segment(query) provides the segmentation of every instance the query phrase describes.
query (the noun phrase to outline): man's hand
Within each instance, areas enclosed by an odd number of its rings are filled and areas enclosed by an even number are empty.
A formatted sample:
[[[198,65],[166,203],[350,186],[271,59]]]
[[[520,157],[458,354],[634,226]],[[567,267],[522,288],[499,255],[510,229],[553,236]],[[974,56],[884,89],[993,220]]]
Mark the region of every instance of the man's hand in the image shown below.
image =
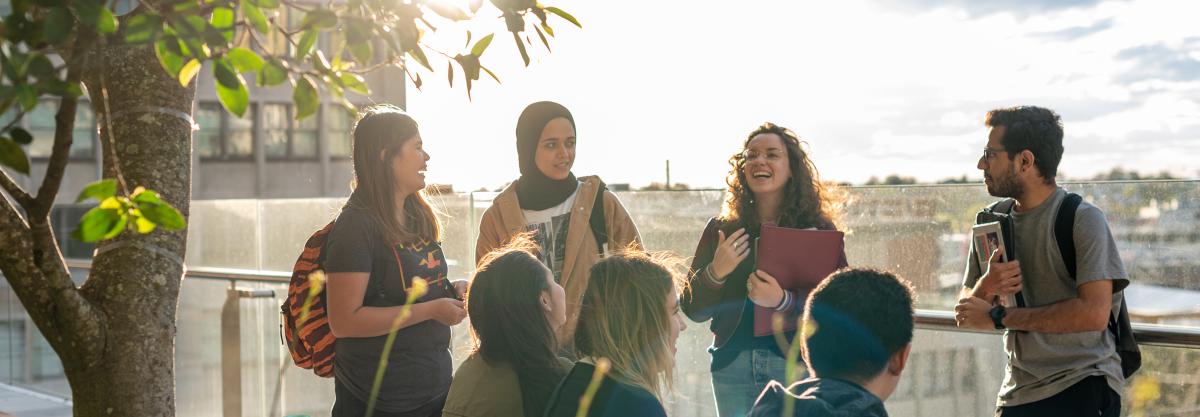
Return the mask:
[[[1001,251],[998,249],[993,251],[989,259],[988,268],[972,290],[972,296],[985,300],[991,299],[995,296],[1005,296],[1015,294],[1022,289],[1022,276],[1019,261],[999,262]]]
[[[469,285],[469,281],[465,280],[456,280],[452,282],[456,295],[459,300],[465,300]]]
[[[961,328],[966,328],[980,330],[991,330],[995,328],[994,324],[991,319],[989,312],[993,306],[992,304],[978,297],[968,297],[960,299],[955,309],[956,316],[955,317],[957,326]]]

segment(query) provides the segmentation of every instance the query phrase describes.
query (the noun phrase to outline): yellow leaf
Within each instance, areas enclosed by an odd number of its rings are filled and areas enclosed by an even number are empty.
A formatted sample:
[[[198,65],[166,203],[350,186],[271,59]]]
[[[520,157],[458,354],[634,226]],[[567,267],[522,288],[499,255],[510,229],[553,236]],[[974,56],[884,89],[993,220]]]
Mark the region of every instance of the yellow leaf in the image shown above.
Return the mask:
[[[182,87],[187,87],[201,68],[201,63],[196,59],[191,59],[181,68],[179,75],[179,81]]]

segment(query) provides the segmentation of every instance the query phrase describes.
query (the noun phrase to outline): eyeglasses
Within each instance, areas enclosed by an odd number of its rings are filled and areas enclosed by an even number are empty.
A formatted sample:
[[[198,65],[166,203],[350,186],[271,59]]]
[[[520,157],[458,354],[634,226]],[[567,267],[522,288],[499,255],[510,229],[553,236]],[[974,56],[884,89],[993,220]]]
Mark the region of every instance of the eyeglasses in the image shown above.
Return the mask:
[[[769,151],[764,154],[763,153],[746,150],[738,155],[746,162],[751,162],[761,157],[765,158],[766,161],[771,162],[776,162],[786,157],[782,151]]]
[[[990,159],[994,155],[1001,153],[1006,153],[1007,151],[1003,149],[996,149],[985,147],[983,150],[983,159]]]

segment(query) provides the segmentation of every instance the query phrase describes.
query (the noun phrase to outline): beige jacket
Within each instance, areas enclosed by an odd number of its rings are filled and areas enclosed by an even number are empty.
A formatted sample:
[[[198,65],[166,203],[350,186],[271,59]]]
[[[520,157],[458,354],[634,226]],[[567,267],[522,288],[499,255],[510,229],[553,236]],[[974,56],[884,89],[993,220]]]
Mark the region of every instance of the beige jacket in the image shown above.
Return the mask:
[[[586,288],[591,266],[600,259],[599,251],[589,223],[597,192],[601,182],[597,176],[578,177],[582,183],[576,195],[567,233],[567,240],[560,284],[565,288],[568,320],[562,335],[568,342],[573,334],[583,293]],[[524,230],[527,224],[519,203],[514,183],[500,193],[483,215],[476,245],[476,263],[489,252],[500,247],[512,237]],[[605,192],[603,204],[608,234],[608,245],[610,252],[622,249],[632,243],[641,248],[640,236],[631,218],[616,196],[610,192]]]

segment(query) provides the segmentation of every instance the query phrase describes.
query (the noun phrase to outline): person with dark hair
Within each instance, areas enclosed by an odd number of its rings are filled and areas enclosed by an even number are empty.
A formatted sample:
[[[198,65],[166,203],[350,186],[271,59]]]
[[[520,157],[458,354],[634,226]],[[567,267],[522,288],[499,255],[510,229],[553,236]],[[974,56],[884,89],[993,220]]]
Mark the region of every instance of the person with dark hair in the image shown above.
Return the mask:
[[[781,288],[776,279],[765,272],[755,270],[753,243],[763,224],[802,229],[836,230],[836,195],[820,181],[817,170],[796,134],[789,129],[770,123],[765,123],[751,132],[744,141],[742,150],[730,158],[725,205],[720,215],[709,220],[702,234],[693,259],[689,280],[692,290],[683,295],[682,306],[688,317],[697,322],[712,321],[710,327],[715,337],[710,351],[712,355],[711,369],[715,399],[720,417],[743,417],[769,380],[784,380],[787,363],[775,335],[754,336],[754,305],[774,309],[790,321],[798,318],[803,302],[799,292]],[[839,267],[847,266],[844,252],[840,255]],[[795,332],[786,332],[783,336],[791,341]]]
[[[574,118],[568,109],[558,103],[544,101],[531,104],[520,115],[516,128],[517,148],[521,176],[497,196],[482,216],[476,246],[476,263],[517,234],[532,232],[534,241],[539,245],[538,257],[552,272],[556,281],[564,287],[567,295],[568,321],[561,335],[569,341],[578,315],[579,302],[586,287],[589,268],[610,250],[623,249],[631,245],[640,245],[639,234],[627,211],[613,193],[609,192],[597,176],[577,177],[571,171],[576,155],[576,127]]]
[[[590,268],[590,278],[584,295],[574,343],[580,358],[555,390],[544,417],[572,417],[583,415],[590,417],[667,417],[663,402],[666,393],[671,392],[677,340],[685,325],[679,313],[678,293],[685,292],[686,285],[675,265],[682,267],[682,263],[668,256],[652,255],[636,250],[626,250],[600,261]]]
[[[571,366],[571,361],[557,356],[560,346],[557,333],[566,322],[565,292],[547,268],[535,258],[536,245],[529,239],[519,235],[507,245],[485,256],[471,282],[466,304],[476,348],[472,355],[460,365],[452,382],[442,417],[542,417],[548,400],[559,382]]]
[[[448,282],[446,261],[440,246],[441,230],[437,217],[424,197],[425,173],[428,159],[416,121],[393,106],[379,106],[365,110],[353,130],[354,189],[330,231],[321,254],[328,279],[325,286],[329,328],[335,337],[334,354],[335,401],[332,412],[333,417],[363,417],[368,405],[385,342],[395,320],[402,311],[414,279],[425,279],[429,290],[415,302],[407,319],[401,322],[382,380],[374,412],[375,417],[406,416],[420,417],[439,416],[451,381],[450,327],[462,321],[466,314],[458,297],[465,288],[466,281]]]
[[[914,292],[909,282],[890,273],[871,269],[856,268],[841,270],[824,279],[811,294],[805,306],[803,331],[808,337],[803,340],[803,359],[813,374],[812,378],[788,386],[773,380],[761,394],[750,415],[756,417],[779,417],[785,409],[785,401],[793,401],[793,417],[887,417],[883,402],[894,392],[908,359],[914,330]]]
[[[1102,210],[1059,187],[1054,179],[1063,151],[1063,130],[1059,115],[1049,109],[1027,106],[990,110],[985,122],[991,129],[978,168],[984,172],[987,193],[1005,199],[993,205],[993,211],[1011,212],[1014,226],[1015,260],[1000,263],[998,252],[982,253],[972,244],[955,317],[960,327],[976,329],[1004,329],[1008,364],[997,402],[997,416],[1119,416],[1124,377],[1115,335],[1108,330],[1110,317],[1119,311],[1123,302],[1120,292],[1130,283]],[[1056,235],[1073,236],[1074,256],[1064,255],[1056,241]],[[1055,230],[1059,212],[1068,210],[1069,203],[1076,205],[1064,232]],[[997,301],[1011,294],[1019,305],[1009,307]],[[986,270],[976,261],[989,258]],[[1076,267],[1069,271],[1068,261]]]

